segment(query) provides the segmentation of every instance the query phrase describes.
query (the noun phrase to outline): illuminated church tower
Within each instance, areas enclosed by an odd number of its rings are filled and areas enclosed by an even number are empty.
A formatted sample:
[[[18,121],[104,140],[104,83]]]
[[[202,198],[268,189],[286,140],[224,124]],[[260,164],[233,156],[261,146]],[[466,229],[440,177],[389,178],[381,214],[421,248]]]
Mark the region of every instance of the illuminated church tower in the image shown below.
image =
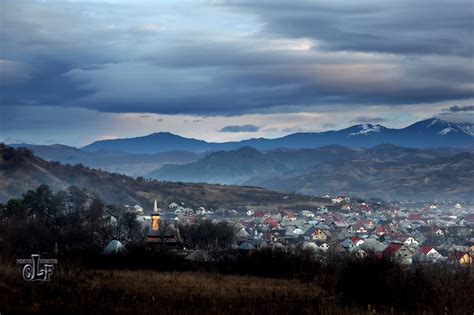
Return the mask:
[[[153,230],[159,230],[159,226],[160,216],[158,212],[157,201],[157,200],[155,197],[154,204],[154,209],[152,214],[151,215],[151,224],[150,229]]]
[[[154,208],[152,213],[151,214],[150,227],[147,234],[147,242],[156,243],[154,242],[159,242],[161,238],[162,232],[160,229],[160,215],[158,211],[157,200],[155,197],[154,202]]]
[[[179,232],[176,228],[171,229],[166,214],[163,214],[163,217],[160,215],[157,203],[157,199],[155,197],[154,204],[154,208],[150,218],[150,227],[147,234],[147,243],[159,245],[164,246],[176,246],[182,243]]]

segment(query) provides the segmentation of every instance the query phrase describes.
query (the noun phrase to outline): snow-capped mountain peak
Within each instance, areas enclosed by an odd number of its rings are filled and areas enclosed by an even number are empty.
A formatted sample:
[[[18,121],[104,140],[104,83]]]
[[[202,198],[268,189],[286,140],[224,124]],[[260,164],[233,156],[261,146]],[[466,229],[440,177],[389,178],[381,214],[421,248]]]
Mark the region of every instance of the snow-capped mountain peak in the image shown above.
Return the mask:
[[[432,118],[434,119],[431,119],[427,121],[429,123],[426,126],[426,128],[430,128],[438,124],[442,123],[442,124],[446,122],[440,120],[436,118]]]
[[[433,121],[429,124],[432,126],[436,126],[437,129],[442,129],[436,133],[439,135],[446,135],[450,133],[462,133],[466,134],[470,136],[474,136],[474,125],[470,123],[458,123],[446,121],[438,119],[433,119]]]
[[[459,131],[451,127],[448,127],[442,130],[437,133],[439,135],[445,135],[451,132],[457,132]]]
[[[461,124],[457,124],[458,128],[464,133],[474,137],[474,124],[464,123],[459,123]]]
[[[377,125],[367,124],[364,124],[360,125],[354,126],[359,129],[358,131],[350,133],[349,135],[366,135],[370,133],[378,133],[382,131],[386,127],[376,124]]]
[[[474,136],[474,124],[468,123],[459,123],[446,121],[439,118],[433,118],[418,122],[406,128],[405,129],[414,131],[418,133],[426,133],[426,132],[442,136],[456,134],[460,135],[463,134],[471,136]]]

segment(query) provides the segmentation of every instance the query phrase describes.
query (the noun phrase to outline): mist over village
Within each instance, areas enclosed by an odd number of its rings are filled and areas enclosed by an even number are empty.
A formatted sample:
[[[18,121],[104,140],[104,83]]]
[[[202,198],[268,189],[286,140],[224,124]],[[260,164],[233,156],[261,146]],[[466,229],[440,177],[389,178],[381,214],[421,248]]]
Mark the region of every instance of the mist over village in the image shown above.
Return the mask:
[[[202,314],[470,314],[474,312],[474,46],[474,2],[470,1],[268,1],[141,1],[3,0],[0,21],[0,314]]]

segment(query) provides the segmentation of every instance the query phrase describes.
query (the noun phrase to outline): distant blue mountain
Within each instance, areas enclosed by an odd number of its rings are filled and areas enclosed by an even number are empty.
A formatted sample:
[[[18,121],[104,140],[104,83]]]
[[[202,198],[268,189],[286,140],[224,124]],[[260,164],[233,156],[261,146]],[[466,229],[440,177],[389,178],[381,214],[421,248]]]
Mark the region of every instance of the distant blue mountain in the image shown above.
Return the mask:
[[[114,150],[138,154],[151,154],[175,150],[182,150],[200,153],[208,151],[234,150],[243,147],[251,147],[261,150],[267,150],[281,148],[289,148],[293,149],[310,148],[328,145],[340,145],[350,147],[370,147],[381,144],[388,143],[400,146],[416,148],[443,147],[474,147],[474,125],[467,123],[454,123],[434,118],[415,123],[405,128],[399,129],[391,129],[380,125],[364,124],[352,126],[341,130],[316,133],[296,133],[274,139],[255,138],[236,142],[213,143],[195,139],[186,138],[166,132],[156,133],[143,137],[97,141],[82,148],[87,151]]]
[[[98,141],[95,142],[82,148],[88,151],[109,150],[114,150],[138,154],[150,154],[170,151],[181,150],[195,152],[205,151],[210,144],[204,141],[200,140],[186,138],[167,132],[160,132],[141,137]]]
[[[432,200],[437,198],[452,200],[472,200],[474,191],[474,154],[459,148],[418,149],[401,147],[389,144],[385,144],[367,148],[350,148],[339,146],[324,146],[313,149],[277,149],[265,151],[259,151],[253,148],[244,147],[237,150],[213,152],[195,161],[185,164],[168,164],[143,176],[165,181],[196,182],[247,185],[291,192],[295,191],[307,195],[339,194],[340,193],[368,198],[374,197],[387,199],[418,200]]]

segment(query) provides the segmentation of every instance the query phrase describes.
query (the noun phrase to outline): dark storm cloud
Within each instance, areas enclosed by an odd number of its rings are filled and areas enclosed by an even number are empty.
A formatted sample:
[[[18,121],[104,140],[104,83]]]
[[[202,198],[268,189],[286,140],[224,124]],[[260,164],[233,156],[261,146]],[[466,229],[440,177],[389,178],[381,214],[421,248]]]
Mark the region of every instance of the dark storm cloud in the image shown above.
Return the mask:
[[[464,106],[460,106],[454,105],[445,110],[445,111],[454,112],[452,113],[465,112],[474,112],[474,105]]]
[[[360,123],[364,124],[369,123],[374,124],[378,124],[383,122],[387,120],[386,119],[378,117],[360,116],[358,116],[351,121],[355,123]]]
[[[469,0],[456,0],[447,2],[427,0],[413,1],[408,0],[386,1],[298,1],[227,1],[228,5],[248,10],[259,15],[265,24],[265,31],[291,37],[301,37],[312,38],[321,42],[323,48],[331,50],[346,50],[403,54],[432,54],[472,56],[474,43],[471,39],[473,35],[473,19],[474,3]]]
[[[118,3],[110,4],[89,3],[31,2],[5,0],[1,31],[3,64],[14,70],[4,71],[7,84],[0,87],[3,103],[11,105],[56,105],[87,108],[105,112],[184,113],[207,115],[236,115],[258,112],[293,111],[306,107],[331,104],[364,105],[426,103],[473,97],[472,44],[472,2],[454,1],[447,5],[425,1],[392,1],[381,4],[371,1],[345,1],[237,2],[194,5],[200,14],[192,15],[172,5]]]
[[[226,126],[219,130],[221,132],[228,132],[232,133],[243,132],[255,132],[259,131],[260,128],[257,126],[249,124],[245,125],[234,125]]]

